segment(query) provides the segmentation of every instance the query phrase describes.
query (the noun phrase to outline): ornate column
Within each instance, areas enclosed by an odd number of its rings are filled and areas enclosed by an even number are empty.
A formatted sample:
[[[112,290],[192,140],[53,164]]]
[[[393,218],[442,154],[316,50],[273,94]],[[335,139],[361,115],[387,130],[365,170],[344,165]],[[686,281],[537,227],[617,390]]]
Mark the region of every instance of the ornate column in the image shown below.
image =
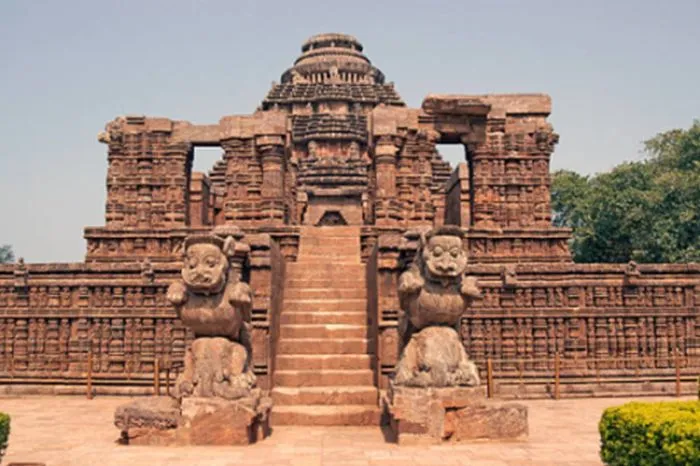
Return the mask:
[[[254,177],[253,172],[257,163],[254,156],[254,144],[251,138],[233,137],[221,141],[221,145],[225,152],[226,170],[225,178],[226,182],[226,190],[223,204],[225,223],[238,225],[247,226],[251,219],[251,213],[257,209],[258,198],[253,182]]]
[[[371,297],[370,319],[373,326],[372,330],[377,336],[377,346],[375,350],[377,361],[376,367],[378,384],[379,389],[388,389],[390,376],[394,371],[398,359],[400,346],[398,328],[398,318],[400,314],[400,308],[398,298],[398,277],[402,269],[401,253],[402,239],[398,234],[386,234],[377,237],[377,243],[368,259],[367,267],[370,271],[368,292]]]
[[[396,137],[388,136],[380,136],[376,142],[374,151],[376,171],[376,192],[375,207],[376,225],[380,226],[395,225],[401,216],[398,208],[396,182],[396,161],[399,148],[397,144],[398,140]]]
[[[376,175],[377,179],[377,198],[395,197],[396,193],[396,157],[398,150],[394,138],[383,136],[378,139],[375,148]]]
[[[533,134],[534,146],[532,150],[533,154],[533,166],[531,174],[535,185],[533,199],[535,205],[533,215],[534,224],[546,228],[551,227],[551,205],[550,182],[550,158],[555,146],[559,140],[559,135],[553,131],[551,125],[547,124],[539,127]]]
[[[98,135],[98,141],[107,145],[108,149],[107,192],[105,223],[107,227],[116,226],[123,226],[125,219],[125,200],[124,198],[126,190],[122,181],[125,176],[126,163],[124,145],[124,137],[121,118],[107,124],[105,130]]]
[[[478,141],[470,134],[466,134],[461,137],[461,141],[464,147],[471,181],[470,210],[469,226],[473,226],[480,229],[487,229],[496,227],[494,216],[498,199],[498,195],[489,184],[487,180],[492,173],[493,168],[490,164],[491,155],[487,144],[482,141]]]
[[[265,222],[279,223],[283,223],[285,215],[284,200],[284,159],[285,149],[283,136],[258,136],[256,139],[256,147],[261,161],[262,169],[262,186],[261,190],[262,198],[261,209],[262,217]]]
[[[167,168],[165,218],[165,224],[171,228],[183,227],[187,225],[189,218],[189,182],[192,160],[192,149],[190,143],[181,142],[169,144],[165,147],[164,154],[167,160],[166,166]]]

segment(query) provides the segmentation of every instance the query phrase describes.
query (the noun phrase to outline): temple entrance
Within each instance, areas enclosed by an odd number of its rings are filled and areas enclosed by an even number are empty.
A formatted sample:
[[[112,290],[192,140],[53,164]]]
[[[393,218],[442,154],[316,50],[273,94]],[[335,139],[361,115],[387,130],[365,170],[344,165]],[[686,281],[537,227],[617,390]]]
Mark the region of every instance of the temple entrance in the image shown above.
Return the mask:
[[[340,212],[336,211],[327,211],[323,215],[319,221],[315,226],[340,226],[347,225],[347,223]]]
[[[360,195],[351,196],[345,195],[325,195],[321,196],[309,195],[308,204],[303,219],[303,225],[322,226],[358,226],[363,225],[363,213]]]

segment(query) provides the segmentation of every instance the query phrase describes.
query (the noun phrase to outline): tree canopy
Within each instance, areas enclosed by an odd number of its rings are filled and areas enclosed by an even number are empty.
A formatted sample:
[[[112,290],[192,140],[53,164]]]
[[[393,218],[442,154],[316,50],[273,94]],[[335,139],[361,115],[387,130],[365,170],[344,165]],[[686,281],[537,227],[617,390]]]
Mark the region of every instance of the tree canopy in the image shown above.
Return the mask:
[[[552,206],[555,225],[573,228],[572,251],[576,262],[626,262],[630,260],[653,263],[670,262],[700,262],[700,121],[696,121],[688,130],[677,129],[659,134],[644,143],[646,157],[641,161],[622,163],[609,172],[586,177],[571,171],[562,170],[554,173],[552,187]]]
[[[9,245],[4,245],[0,246],[0,264],[13,262],[14,260],[14,254],[11,246]]]

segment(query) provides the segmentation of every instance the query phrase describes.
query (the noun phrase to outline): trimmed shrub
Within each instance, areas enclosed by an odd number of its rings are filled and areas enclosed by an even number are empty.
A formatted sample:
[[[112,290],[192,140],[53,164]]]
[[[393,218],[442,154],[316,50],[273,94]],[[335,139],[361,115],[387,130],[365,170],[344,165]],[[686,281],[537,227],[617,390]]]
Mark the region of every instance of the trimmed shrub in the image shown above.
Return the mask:
[[[4,413],[0,413],[0,462],[4,454],[4,452],[7,447],[8,439],[10,431],[10,416]]]
[[[635,402],[605,409],[598,427],[601,437],[601,459],[610,466],[657,465],[669,466],[676,465],[700,465],[700,400],[686,402],[663,402],[647,403]]]

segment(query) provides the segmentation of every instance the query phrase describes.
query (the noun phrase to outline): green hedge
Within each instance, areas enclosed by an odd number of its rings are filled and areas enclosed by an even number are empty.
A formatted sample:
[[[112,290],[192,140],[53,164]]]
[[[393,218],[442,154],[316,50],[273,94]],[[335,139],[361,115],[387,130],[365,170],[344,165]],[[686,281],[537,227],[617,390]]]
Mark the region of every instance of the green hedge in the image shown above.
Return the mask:
[[[700,465],[700,401],[688,401],[686,402],[666,402],[646,403],[634,402],[606,409],[599,424],[599,430],[601,437],[601,459],[610,466],[657,465],[671,466],[676,465]]]
[[[10,416],[4,413],[0,413],[0,460],[5,449],[7,447],[7,443],[10,431]]]

